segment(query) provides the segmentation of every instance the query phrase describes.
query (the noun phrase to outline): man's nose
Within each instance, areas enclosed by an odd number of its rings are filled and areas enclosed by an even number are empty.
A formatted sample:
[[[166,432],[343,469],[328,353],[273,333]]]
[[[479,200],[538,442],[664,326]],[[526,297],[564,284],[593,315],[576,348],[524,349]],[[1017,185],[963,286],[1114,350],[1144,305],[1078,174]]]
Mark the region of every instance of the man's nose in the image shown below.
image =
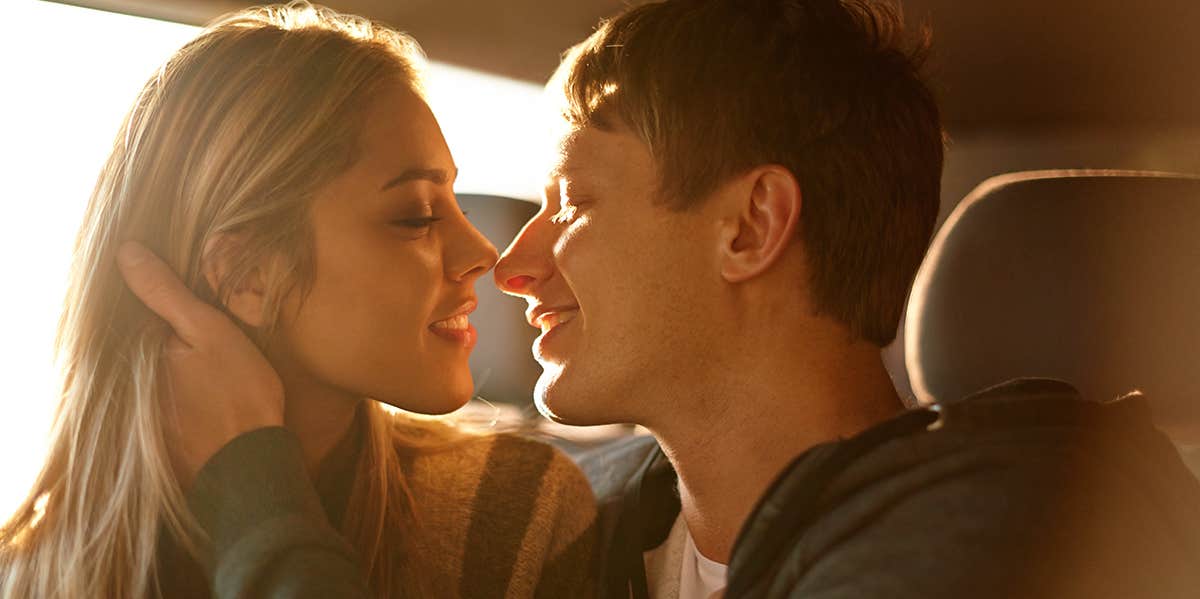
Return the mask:
[[[553,272],[552,249],[554,241],[553,226],[539,219],[540,214],[529,221],[499,258],[493,274],[497,287],[505,293],[517,296],[526,296],[540,283],[550,278]]]

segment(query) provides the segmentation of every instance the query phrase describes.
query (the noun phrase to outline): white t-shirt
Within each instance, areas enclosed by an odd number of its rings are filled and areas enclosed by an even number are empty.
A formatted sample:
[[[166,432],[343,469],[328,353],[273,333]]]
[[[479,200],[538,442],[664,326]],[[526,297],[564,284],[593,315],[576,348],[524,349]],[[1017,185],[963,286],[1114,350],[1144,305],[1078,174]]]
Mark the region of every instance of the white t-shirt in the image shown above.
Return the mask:
[[[644,554],[650,599],[709,599],[713,594],[726,586],[727,566],[704,557],[698,550],[681,514],[673,525],[667,539],[659,546]]]
[[[727,565],[711,560],[701,554],[695,544],[689,531],[686,538],[687,545],[683,554],[680,584],[679,599],[708,599],[716,592],[725,588],[726,584]]]

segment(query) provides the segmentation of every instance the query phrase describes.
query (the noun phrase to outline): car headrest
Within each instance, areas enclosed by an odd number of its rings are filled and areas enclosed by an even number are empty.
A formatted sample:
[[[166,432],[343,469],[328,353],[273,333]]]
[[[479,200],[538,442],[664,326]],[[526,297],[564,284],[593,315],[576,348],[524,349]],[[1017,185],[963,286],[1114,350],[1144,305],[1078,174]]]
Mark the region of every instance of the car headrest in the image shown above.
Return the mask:
[[[953,401],[979,389],[1017,377],[1047,377],[1070,382],[1087,398],[1109,399],[1140,389],[1151,403],[1157,424],[1178,441],[1196,443],[1200,436],[1200,176],[1128,171],[1040,171],[1006,175],[987,180],[959,204],[936,236],[915,280],[906,316],[906,364],[914,392],[921,403]]]
[[[477,281],[475,289],[479,304],[471,319],[478,332],[478,341],[469,361],[476,388],[476,395],[491,402],[509,404],[524,407],[531,405],[534,386],[542,370],[531,354],[531,346],[538,332],[527,324],[524,315],[526,302],[521,299],[507,296],[498,291],[489,272]],[[538,205],[527,201],[497,196],[458,193],[457,198],[461,208],[469,213],[469,220],[502,252],[526,223],[539,209]]]

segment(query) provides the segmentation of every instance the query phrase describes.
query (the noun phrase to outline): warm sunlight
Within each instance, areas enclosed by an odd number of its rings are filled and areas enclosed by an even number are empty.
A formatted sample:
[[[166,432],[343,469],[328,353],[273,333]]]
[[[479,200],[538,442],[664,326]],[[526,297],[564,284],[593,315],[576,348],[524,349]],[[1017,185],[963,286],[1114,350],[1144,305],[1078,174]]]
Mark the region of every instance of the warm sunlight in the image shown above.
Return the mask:
[[[75,229],[95,178],[111,146],[113,136],[138,89],[162,61],[199,30],[193,27],[33,0],[6,1],[4,15],[10,29],[0,40],[6,91],[0,99],[0,192],[6,212],[0,223],[0,275],[5,285],[0,307],[0,361],[6,392],[0,411],[0,514],[3,519],[16,507],[40,466],[52,410],[56,376],[51,364],[53,334],[60,307]],[[541,87],[433,63],[429,70],[428,94],[460,169],[458,191],[534,198],[540,186],[530,129],[535,127]]]

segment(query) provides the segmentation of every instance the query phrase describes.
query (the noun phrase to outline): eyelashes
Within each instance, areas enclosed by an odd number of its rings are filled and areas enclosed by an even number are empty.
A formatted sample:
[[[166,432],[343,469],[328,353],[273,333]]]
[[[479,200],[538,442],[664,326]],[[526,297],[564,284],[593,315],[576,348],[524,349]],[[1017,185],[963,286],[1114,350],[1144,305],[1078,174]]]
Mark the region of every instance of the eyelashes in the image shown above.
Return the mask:
[[[436,222],[443,219],[439,217],[417,217],[415,218],[408,218],[395,220],[390,223],[394,226],[415,230],[426,229],[430,227]]]
[[[560,208],[560,210],[550,218],[550,222],[554,224],[566,224],[575,219],[580,209],[578,205],[572,204],[563,204]]]
[[[430,228],[433,224],[442,220],[443,217],[427,216],[421,217],[414,217],[398,219],[391,221],[390,224],[396,227],[414,230],[422,230]],[[468,211],[459,210],[464,217],[468,217]]]

